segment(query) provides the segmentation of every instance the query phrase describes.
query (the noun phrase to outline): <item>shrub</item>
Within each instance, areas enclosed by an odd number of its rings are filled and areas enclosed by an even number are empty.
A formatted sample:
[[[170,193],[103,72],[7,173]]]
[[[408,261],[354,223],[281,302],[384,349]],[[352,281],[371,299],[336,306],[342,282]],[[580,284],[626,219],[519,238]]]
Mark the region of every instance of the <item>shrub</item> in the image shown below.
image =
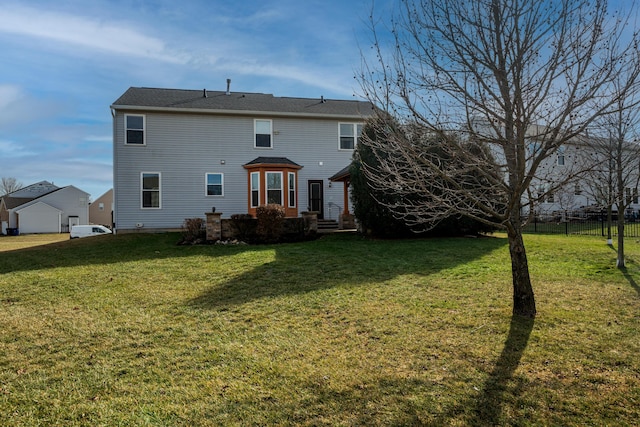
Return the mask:
[[[230,218],[233,227],[235,232],[235,237],[243,241],[247,241],[251,240],[255,237],[256,231],[256,221],[251,214],[232,214]]]
[[[200,218],[186,218],[183,223],[182,228],[182,239],[180,243],[185,244],[193,244],[198,243],[206,239],[206,224],[204,219]]]
[[[496,227],[487,225],[483,222],[461,215],[454,214],[436,224],[430,223],[425,223],[417,227],[409,227],[404,220],[395,216],[388,206],[392,206],[400,200],[398,195],[371,186],[362,168],[367,167],[375,170],[380,167],[379,157],[383,158],[389,154],[376,150],[367,142],[367,138],[372,141],[387,138],[379,127],[367,123],[363,130],[363,135],[366,136],[356,148],[350,169],[351,181],[351,195],[354,208],[354,213],[365,233],[381,237],[441,236],[455,236],[495,231]],[[433,208],[433,204],[429,202],[429,195],[417,192],[410,196],[406,196],[402,202],[410,202],[416,205],[423,205],[425,212]],[[424,144],[424,152],[431,155],[436,155],[447,161],[456,161],[453,159],[447,159],[445,153],[439,148],[438,144]],[[471,192],[473,185],[479,184],[471,178],[468,184]]]
[[[269,204],[267,205],[259,206],[256,210],[257,224],[256,233],[261,241],[266,242],[274,242],[279,240],[282,234],[285,215],[284,207],[276,204]]]

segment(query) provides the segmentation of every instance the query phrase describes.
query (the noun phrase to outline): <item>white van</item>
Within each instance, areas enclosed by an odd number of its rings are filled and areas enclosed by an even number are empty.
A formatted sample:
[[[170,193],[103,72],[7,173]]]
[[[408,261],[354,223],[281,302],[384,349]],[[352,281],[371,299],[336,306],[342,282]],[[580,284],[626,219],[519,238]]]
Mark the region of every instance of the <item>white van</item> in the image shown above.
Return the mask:
[[[112,234],[112,231],[106,227],[101,225],[75,225],[71,227],[70,236],[71,239],[100,235]]]

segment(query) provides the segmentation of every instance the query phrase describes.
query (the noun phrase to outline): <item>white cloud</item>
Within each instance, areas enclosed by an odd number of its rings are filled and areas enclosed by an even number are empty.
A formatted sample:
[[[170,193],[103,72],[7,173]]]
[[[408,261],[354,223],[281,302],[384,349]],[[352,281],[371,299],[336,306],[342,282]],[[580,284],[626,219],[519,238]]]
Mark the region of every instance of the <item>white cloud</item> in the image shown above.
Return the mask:
[[[0,85],[0,113],[6,109],[13,103],[17,100],[21,98],[21,91],[19,87],[14,85]]]
[[[107,23],[94,18],[54,12],[31,8],[17,6],[4,9],[0,15],[0,32],[15,34],[22,36],[27,36],[85,47],[91,49],[95,49],[116,54],[127,55],[149,58],[172,63],[185,63],[185,58],[168,50],[165,43],[160,39],[146,35],[122,24]]]
[[[343,75],[335,70],[319,69],[311,71],[306,68],[282,64],[278,65],[274,64],[261,64],[249,62],[243,63],[236,62],[227,64],[228,69],[247,75],[255,75],[285,80],[293,80],[305,85],[322,89],[338,94],[349,96],[353,94],[353,88],[345,84],[353,82],[352,75],[344,75],[348,70],[343,70]]]
[[[24,147],[17,143],[13,141],[7,140],[0,140],[0,157],[5,160],[8,159],[21,157],[35,154],[35,153],[25,149]],[[0,160],[0,167],[2,164],[2,160]]]
[[[56,113],[57,106],[53,102],[46,100],[36,100],[29,96],[17,85],[0,85],[0,129],[5,131],[18,128],[25,124],[44,117],[48,117]]]

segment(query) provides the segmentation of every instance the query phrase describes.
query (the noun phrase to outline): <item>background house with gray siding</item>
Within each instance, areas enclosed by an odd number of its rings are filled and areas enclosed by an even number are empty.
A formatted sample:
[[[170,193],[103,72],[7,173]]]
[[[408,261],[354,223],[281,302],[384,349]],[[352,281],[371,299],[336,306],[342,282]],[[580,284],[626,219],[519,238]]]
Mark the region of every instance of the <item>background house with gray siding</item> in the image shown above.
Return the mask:
[[[20,234],[41,233],[54,233],[69,232],[70,226],[88,224],[88,206],[89,194],[73,186],[59,187],[46,181],[41,181],[6,195],[0,201],[0,218],[2,234],[8,234],[7,229],[17,229]]]
[[[179,229],[185,218],[203,217],[214,207],[226,217],[240,213],[253,213],[258,205],[269,203],[281,203],[289,216],[299,216],[301,212],[311,210],[319,212],[319,217],[336,220],[345,209],[342,183],[330,183],[329,178],[349,164],[364,121],[373,112],[371,103],[352,100],[341,100],[275,97],[269,94],[198,90],[161,89],[131,87],[111,105],[114,124],[114,223],[117,232]]]

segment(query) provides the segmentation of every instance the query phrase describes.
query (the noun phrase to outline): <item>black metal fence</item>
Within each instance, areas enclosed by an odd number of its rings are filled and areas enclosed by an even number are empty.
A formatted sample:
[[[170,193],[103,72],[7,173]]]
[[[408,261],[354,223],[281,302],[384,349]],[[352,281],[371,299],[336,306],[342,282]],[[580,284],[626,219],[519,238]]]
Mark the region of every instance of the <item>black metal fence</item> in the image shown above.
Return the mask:
[[[570,234],[587,235],[607,237],[609,226],[611,227],[611,236],[617,236],[617,213],[614,211],[610,225],[608,220],[606,211],[596,212],[572,211],[556,211],[549,213],[538,213],[532,219],[524,228],[524,233],[555,234]],[[640,219],[637,212],[630,212],[625,213],[625,218],[624,237],[640,237]]]

